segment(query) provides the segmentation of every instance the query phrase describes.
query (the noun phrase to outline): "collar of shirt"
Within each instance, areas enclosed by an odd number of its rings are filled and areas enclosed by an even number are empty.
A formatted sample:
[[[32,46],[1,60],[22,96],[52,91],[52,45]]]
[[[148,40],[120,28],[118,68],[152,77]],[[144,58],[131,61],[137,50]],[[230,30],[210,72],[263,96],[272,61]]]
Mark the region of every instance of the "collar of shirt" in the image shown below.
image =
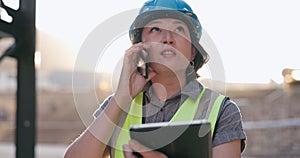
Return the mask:
[[[181,92],[179,92],[168,99],[171,99],[177,97],[181,95],[187,95],[185,96],[192,98],[190,99],[196,100],[199,94],[203,87],[203,85],[199,82],[196,80],[192,80],[185,86],[184,87]],[[150,87],[151,87],[151,84],[149,84],[145,87],[144,91],[146,92],[145,94],[147,98],[151,98],[151,103],[152,103],[156,104],[157,102],[160,103],[158,99],[153,93],[153,92]]]
[[[203,85],[201,83],[196,80],[193,80],[191,81],[182,89],[181,94],[185,95],[189,97],[194,100],[196,100],[198,98],[199,94],[203,88]]]

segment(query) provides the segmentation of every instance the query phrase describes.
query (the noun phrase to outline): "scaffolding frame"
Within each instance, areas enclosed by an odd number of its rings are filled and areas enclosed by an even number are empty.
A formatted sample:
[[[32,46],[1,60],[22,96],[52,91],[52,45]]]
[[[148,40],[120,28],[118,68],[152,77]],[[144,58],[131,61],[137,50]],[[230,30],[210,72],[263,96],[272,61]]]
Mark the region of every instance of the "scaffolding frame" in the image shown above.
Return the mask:
[[[36,39],[35,15],[36,9],[36,0],[19,0],[19,8],[15,10],[7,6],[0,0],[0,8],[5,9],[8,14],[13,18],[12,22],[7,22],[0,19],[0,39],[2,38],[13,37],[15,40],[14,44],[9,47],[0,57],[0,61],[6,57],[11,57],[17,60],[17,78],[16,101],[16,120],[15,124],[16,128],[15,133],[16,158],[22,158],[20,157],[31,158],[35,158],[35,146],[36,124],[36,94],[35,71],[34,58]]]

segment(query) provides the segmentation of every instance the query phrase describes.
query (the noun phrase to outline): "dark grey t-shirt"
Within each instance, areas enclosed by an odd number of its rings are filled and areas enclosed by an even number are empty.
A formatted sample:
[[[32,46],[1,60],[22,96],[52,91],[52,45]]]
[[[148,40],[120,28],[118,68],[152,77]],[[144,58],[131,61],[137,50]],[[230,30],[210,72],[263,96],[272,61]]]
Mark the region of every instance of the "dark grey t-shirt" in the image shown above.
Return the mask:
[[[170,121],[171,119],[178,109],[189,96],[192,100],[196,100],[203,87],[197,80],[195,80],[190,82],[182,89],[181,93],[179,93],[166,100],[165,102],[161,103],[155,95],[153,95],[153,91],[149,88],[145,88],[145,93],[144,102],[145,104],[143,110],[143,117],[145,117],[143,121],[145,123],[159,122],[163,122]],[[243,151],[245,147],[246,136],[242,126],[242,119],[240,111],[237,105],[231,100],[227,97],[221,106],[215,128],[215,130],[212,141],[213,147],[235,140],[241,140],[241,151]],[[94,115],[96,117],[103,111],[108,104],[111,97],[110,95],[100,106],[95,112]],[[202,111],[198,111],[195,115],[201,115]]]

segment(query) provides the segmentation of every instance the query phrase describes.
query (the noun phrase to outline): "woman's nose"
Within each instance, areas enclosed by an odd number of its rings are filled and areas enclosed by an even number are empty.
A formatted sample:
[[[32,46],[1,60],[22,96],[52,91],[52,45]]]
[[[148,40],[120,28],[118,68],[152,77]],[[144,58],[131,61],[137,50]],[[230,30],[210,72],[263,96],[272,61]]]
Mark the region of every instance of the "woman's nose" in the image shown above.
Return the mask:
[[[171,44],[169,45],[175,44],[174,35],[173,37],[173,32],[169,30],[163,30],[162,33],[162,41],[160,41],[164,44]]]

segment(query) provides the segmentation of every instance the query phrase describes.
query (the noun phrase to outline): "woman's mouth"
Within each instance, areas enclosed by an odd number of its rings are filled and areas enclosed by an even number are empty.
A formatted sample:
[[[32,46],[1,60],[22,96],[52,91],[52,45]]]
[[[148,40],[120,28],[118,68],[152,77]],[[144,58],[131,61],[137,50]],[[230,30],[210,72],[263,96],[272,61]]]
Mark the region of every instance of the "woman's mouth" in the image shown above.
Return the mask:
[[[165,57],[174,56],[176,55],[176,53],[172,51],[164,51],[160,54]]]

